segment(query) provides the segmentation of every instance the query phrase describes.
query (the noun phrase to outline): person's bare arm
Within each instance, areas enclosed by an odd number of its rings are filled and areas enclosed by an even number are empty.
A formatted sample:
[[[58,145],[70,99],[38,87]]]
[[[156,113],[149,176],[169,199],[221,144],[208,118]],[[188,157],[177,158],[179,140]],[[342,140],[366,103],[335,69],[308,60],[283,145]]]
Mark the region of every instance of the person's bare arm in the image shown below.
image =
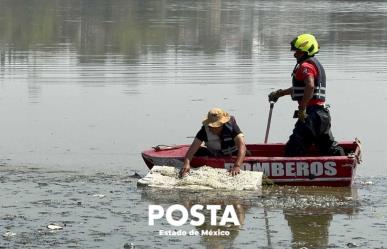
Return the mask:
[[[190,170],[190,164],[193,157],[200,147],[202,143],[202,141],[197,138],[195,138],[185,156],[184,160],[184,164],[182,168],[179,173],[179,176],[182,177],[187,176]]]
[[[234,164],[233,168],[230,169],[230,173],[234,176],[240,173],[240,167],[241,167],[245,157],[246,153],[246,147],[243,134],[238,134],[234,139],[236,145],[238,149],[238,152],[236,160]]]
[[[281,91],[281,97],[287,95],[291,95],[293,91],[293,87],[290,87]]]

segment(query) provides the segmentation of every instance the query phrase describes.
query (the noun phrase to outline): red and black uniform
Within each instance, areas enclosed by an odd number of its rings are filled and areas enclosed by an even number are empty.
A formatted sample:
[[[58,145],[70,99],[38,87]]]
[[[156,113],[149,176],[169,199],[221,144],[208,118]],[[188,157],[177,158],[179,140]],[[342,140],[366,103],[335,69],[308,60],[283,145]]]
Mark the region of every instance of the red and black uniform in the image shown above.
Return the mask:
[[[301,101],[304,95],[305,84],[305,80],[309,77],[313,77],[315,82],[313,95],[311,100],[309,101],[308,105],[324,105],[325,101],[326,93],[326,78],[325,71],[323,67],[316,58],[312,57],[308,59],[296,64],[296,65],[292,74],[292,81],[293,91],[291,96],[293,100],[297,101]]]
[[[299,156],[307,154],[308,148],[314,143],[319,149],[322,155],[344,155],[343,149],[337,145],[330,129],[331,127],[331,119],[329,111],[325,106],[326,92],[326,78],[324,68],[316,58],[311,57],[297,63],[292,74],[292,81],[293,91],[291,96],[294,101],[300,102],[304,96],[305,80],[309,77],[313,77],[315,85],[312,99],[308,103],[306,109],[307,117],[304,122],[298,120],[293,131],[285,147],[285,156]]]

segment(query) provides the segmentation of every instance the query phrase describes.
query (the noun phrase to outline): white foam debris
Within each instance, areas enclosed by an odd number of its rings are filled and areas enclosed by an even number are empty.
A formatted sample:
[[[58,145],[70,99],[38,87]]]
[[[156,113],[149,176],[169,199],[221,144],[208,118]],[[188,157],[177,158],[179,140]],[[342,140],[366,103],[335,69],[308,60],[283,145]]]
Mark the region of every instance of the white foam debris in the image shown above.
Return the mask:
[[[217,169],[206,166],[201,167],[197,169],[191,169],[190,175],[183,178],[178,178],[179,169],[168,166],[154,166],[150,172],[142,179],[138,180],[138,184],[152,187],[167,188],[199,189],[215,189],[238,190],[257,190],[262,184],[262,172],[248,171],[241,171],[237,176],[231,176],[229,172],[225,169]]]
[[[56,224],[49,224],[47,227],[48,229],[53,230],[62,230],[63,228],[63,227]]]
[[[104,198],[105,196],[106,195],[100,194],[94,194],[93,197]]]
[[[17,234],[16,233],[8,231],[6,232],[2,235],[4,238],[8,238],[13,237]]]

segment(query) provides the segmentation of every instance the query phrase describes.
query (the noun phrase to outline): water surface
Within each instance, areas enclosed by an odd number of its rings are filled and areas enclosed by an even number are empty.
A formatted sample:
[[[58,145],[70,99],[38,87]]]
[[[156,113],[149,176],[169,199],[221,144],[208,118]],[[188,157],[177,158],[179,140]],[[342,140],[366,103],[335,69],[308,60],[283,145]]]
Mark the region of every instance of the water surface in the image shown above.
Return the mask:
[[[216,0],[207,1],[37,0],[0,0],[0,121],[1,200],[0,233],[15,232],[15,237],[0,237],[0,245],[6,248],[27,245],[32,248],[45,248],[49,245],[66,248],[122,248],[124,244],[132,242],[140,247],[179,248],[183,245],[199,248],[240,248],[259,247],[289,248],[344,247],[352,243],[365,248],[380,248],[385,245],[386,215],[384,196],[386,169],[386,95],[387,3],[383,1],[297,1],[244,1]],[[190,143],[208,109],[217,105],[235,115],[249,143],[263,142],[268,112],[267,94],[274,89],[290,87],[290,74],[295,62],[288,43],[297,35],[305,32],[313,32],[320,42],[321,52],[317,56],[326,68],[328,80],[328,101],[331,105],[333,132],[337,140],[351,140],[357,136],[363,143],[363,163],[358,169],[358,177],[354,189],[340,190],[338,195],[313,189],[306,194],[291,188],[290,193],[281,188],[246,197],[237,194],[236,200],[245,206],[245,225],[230,238],[215,242],[203,237],[178,238],[157,236],[158,228],[148,227],[146,209],[150,203],[184,203],[186,196],[169,198],[161,194],[137,189],[134,179],[127,177],[135,172],[146,174],[146,168],[140,157],[141,151],[157,144],[171,144]],[[295,122],[291,117],[296,105],[285,97],[275,105],[269,141],[286,142]],[[52,233],[45,228],[48,222],[67,224],[66,229]],[[100,200],[92,195],[99,193],[106,195]],[[200,193],[190,193],[196,200]]]

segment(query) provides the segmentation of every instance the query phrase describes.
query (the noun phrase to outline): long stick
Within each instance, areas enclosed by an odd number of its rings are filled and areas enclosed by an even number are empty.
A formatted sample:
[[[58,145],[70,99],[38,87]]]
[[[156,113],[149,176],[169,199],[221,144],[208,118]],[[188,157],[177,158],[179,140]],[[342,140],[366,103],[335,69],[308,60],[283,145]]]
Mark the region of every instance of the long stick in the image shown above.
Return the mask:
[[[266,233],[268,248],[272,248],[271,241],[270,229],[269,224],[268,217],[269,219],[268,215],[265,205],[263,206],[264,210],[265,222]]]
[[[274,105],[274,102],[270,102],[270,108],[268,120],[267,125],[265,137],[264,143],[266,144],[268,140],[269,133],[271,121],[272,113]]]
[[[268,246],[268,248],[272,248],[271,242],[270,229],[269,224],[268,215],[265,204],[263,207],[264,209],[265,224],[266,230],[266,234]],[[268,140],[268,137],[270,128],[272,113],[274,105],[275,102],[271,101],[270,104],[270,108],[267,125],[265,137],[264,143],[266,144]]]

